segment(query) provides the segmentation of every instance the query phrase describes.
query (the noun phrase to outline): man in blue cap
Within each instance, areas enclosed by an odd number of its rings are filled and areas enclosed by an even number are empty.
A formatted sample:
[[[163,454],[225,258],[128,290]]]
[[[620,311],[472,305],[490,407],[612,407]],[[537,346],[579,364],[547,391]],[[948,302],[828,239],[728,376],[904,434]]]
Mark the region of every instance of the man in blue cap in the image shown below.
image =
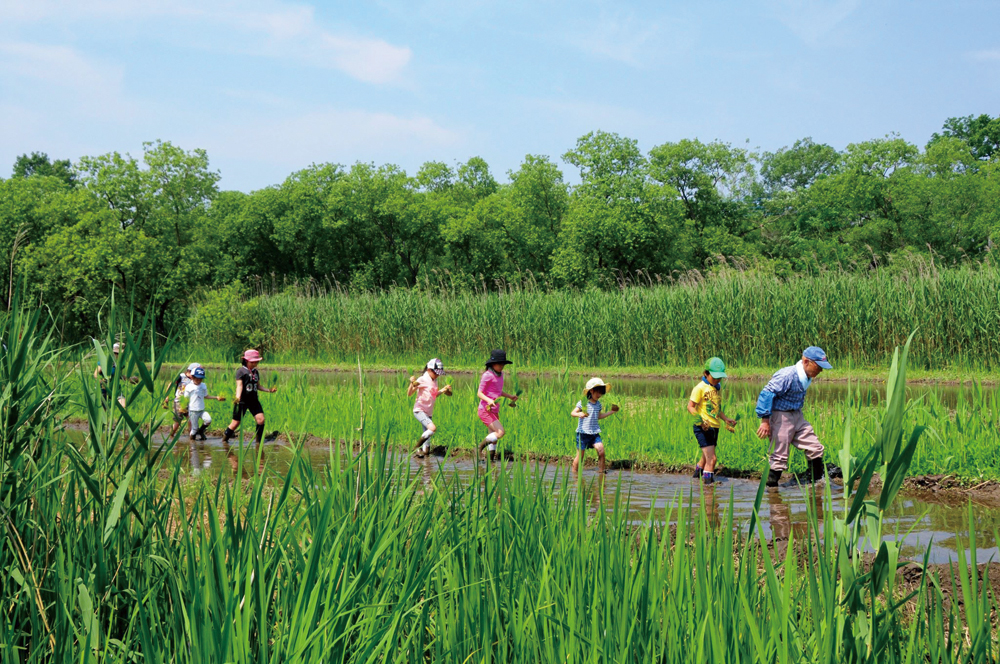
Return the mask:
[[[802,411],[806,392],[812,381],[825,369],[832,369],[825,352],[820,347],[812,346],[804,351],[801,360],[794,365],[780,369],[771,378],[758,397],[755,414],[762,420],[757,432],[760,439],[770,438],[773,450],[769,458],[770,471],[766,483],[767,487],[776,487],[783,471],[787,469],[790,445],[800,449],[806,454],[810,480],[817,481],[824,476],[823,453],[824,449],[810,423],[805,420]]]

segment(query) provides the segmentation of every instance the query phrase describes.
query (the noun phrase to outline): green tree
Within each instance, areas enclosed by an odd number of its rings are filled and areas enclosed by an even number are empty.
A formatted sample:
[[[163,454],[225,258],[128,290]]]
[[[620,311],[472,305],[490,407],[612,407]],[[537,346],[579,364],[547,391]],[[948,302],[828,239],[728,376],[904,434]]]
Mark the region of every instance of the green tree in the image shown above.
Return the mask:
[[[31,155],[23,154],[16,159],[13,168],[13,178],[26,178],[38,175],[42,176],[55,177],[71,187],[76,186],[77,182],[76,174],[73,169],[70,160],[59,160],[51,161],[45,152],[32,152]]]
[[[834,148],[826,144],[816,143],[808,137],[797,141],[790,147],[784,147],[775,152],[766,152],[761,157],[760,177],[766,193],[770,195],[780,191],[792,191],[806,188],[819,178],[836,173],[841,163],[840,155]]]
[[[985,113],[978,116],[951,117],[947,119],[944,124],[941,133],[934,133],[931,138],[928,147],[936,142],[946,138],[957,138],[967,143],[975,160],[980,161],[989,161],[1000,149],[1000,117],[993,118]]]

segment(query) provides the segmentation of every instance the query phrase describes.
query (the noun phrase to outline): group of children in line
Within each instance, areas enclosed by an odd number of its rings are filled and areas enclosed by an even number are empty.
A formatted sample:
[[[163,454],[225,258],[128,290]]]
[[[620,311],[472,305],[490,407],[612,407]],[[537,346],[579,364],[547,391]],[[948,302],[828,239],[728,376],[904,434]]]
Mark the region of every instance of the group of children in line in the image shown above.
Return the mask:
[[[723,379],[727,377],[725,364],[721,358],[713,357],[707,361],[702,377],[690,393],[687,410],[695,419],[693,432],[701,452],[693,475],[708,484],[713,483],[717,460],[716,449],[722,424],[732,433],[737,422],[723,413],[721,392]],[[520,396],[504,392],[504,368],[511,363],[503,349],[491,351],[479,382],[477,415],[488,431],[477,447],[477,458],[486,450],[491,460],[497,460],[497,442],[507,434],[500,420],[499,399],[507,399],[510,406],[514,406]],[[225,401],[225,397],[209,395],[205,384],[206,370],[198,363],[192,363],[170,383],[174,392],[171,436],[176,435],[186,417],[190,425],[189,437],[191,441],[206,440],[206,429],[213,421],[205,406],[205,400]],[[577,452],[572,464],[573,471],[577,472],[587,450],[594,449],[598,456],[598,473],[606,473],[606,459],[599,421],[619,412],[619,405],[613,404],[605,411],[601,399],[611,386],[595,376],[586,383],[583,397],[570,412],[570,416],[578,419],[575,435]],[[250,411],[256,424],[255,443],[262,443],[265,419],[259,392],[276,393],[278,388],[261,388],[258,366],[263,357],[256,349],[244,351],[235,376],[235,393],[231,423],[223,430],[223,445],[227,448],[245,414]],[[453,396],[452,385],[438,388],[437,379],[446,374],[442,360],[436,357],[427,363],[422,374],[410,378],[406,396],[416,396],[412,413],[423,429],[413,454],[422,458],[430,452],[430,438],[438,431],[432,416],[438,395]],[[115,343],[112,349],[113,358],[109,365],[110,379],[115,375],[121,344]],[[98,367],[93,375],[99,380],[105,402],[109,399],[102,367]],[[118,401],[125,408],[125,399],[119,395]],[[164,399],[164,408],[168,408],[169,396]]]
[[[696,418],[693,431],[701,452],[694,476],[709,484],[713,482],[717,458],[715,453],[720,429],[723,423],[730,432],[735,430],[736,420],[726,416],[722,409],[721,384],[727,376],[723,359],[714,356],[707,362],[701,379],[691,392],[687,407],[689,413]],[[570,412],[570,416],[579,420],[575,433],[577,453],[571,466],[576,473],[588,449],[594,449],[598,456],[598,473],[606,473],[606,457],[599,421],[620,412],[618,404],[613,404],[605,411],[601,399],[612,386],[595,376],[586,382],[583,397]],[[485,447],[491,460],[496,460],[497,443],[507,432],[500,421],[498,400],[505,397],[513,407],[519,396],[504,392],[504,368],[511,363],[503,350],[494,350],[487,361],[477,389],[478,416],[487,429],[487,434],[477,447],[477,457],[481,457]],[[417,395],[412,413],[424,429],[413,452],[420,459],[430,452],[429,440],[438,430],[432,419],[435,400],[439,394],[452,395],[452,385],[438,389],[437,378],[446,374],[442,360],[435,358],[428,362],[423,373],[410,378],[407,396]]]

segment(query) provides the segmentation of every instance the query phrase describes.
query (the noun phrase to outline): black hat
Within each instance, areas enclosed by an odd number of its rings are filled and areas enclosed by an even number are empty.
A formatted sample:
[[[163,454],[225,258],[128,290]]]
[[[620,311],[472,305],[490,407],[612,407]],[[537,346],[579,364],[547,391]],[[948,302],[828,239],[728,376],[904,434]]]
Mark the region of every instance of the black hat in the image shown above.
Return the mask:
[[[489,359],[486,363],[487,368],[488,367],[494,364],[500,364],[505,365],[512,364],[512,362],[507,360],[505,350],[497,349],[492,351]]]

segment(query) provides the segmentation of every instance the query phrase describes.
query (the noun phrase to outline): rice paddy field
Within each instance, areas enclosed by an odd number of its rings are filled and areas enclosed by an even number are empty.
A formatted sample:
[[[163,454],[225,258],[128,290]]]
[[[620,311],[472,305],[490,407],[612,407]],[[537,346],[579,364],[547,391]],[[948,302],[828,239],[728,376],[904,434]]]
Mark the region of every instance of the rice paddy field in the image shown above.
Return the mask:
[[[715,662],[981,662],[1000,658],[996,631],[1000,569],[980,554],[996,550],[997,534],[984,535],[992,515],[970,506],[950,545],[954,562],[939,564],[904,532],[909,499],[900,491],[911,474],[942,472],[975,479],[996,477],[998,393],[977,385],[948,391],[906,384],[909,344],[885,362],[885,384],[817,385],[807,412],[847,481],[819,483],[798,501],[745,479],[707,491],[690,482],[636,509],[626,474],[606,483],[589,472],[573,475],[563,465],[505,460],[495,465],[470,464],[461,476],[442,465],[419,471],[397,451],[418,434],[402,373],[262,372],[263,383],[279,392],[261,395],[270,429],[286,432],[279,464],[251,445],[238,449],[233,472],[194,473],[177,441],[156,432],[170,417],[161,405],[174,371],[162,361],[183,351],[147,345],[143,325],[108,324],[115,333],[87,348],[59,346],[41,313],[15,309],[0,324],[0,518],[0,662]],[[621,381],[605,398],[622,412],[602,422],[611,458],[667,467],[691,463],[696,455],[684,402],[696,376],[685,382]],[[508,375],[507,388],[523,392],[517,408],[503,407],[507,450],[557,458],[573,453],[571,410],[585,382],[568,371],[556,376]],[[760,384],[734,382],[725,388],[727,413],[741,416],[736,434],[723,437],[719,457],[727,469],[761,471],[765,446],[754,437],[753,401]],[[470,449],[484,433],[475,416],[474,375],[456,375],[455,396],[437,401],[435,445]],[[107,349],[117,337],[124,347],[105,402],[92,375],[95,362],[110,376]],[[207,379],[210,393],[232,397],[233,368],[216,368]],[[209,405],[219,426],[228,419],[228,406]],[[955,526],[955,511],[937,527]]]
[[[423,430],[412,414],[413,398],[405,396],[409,373],[302,371],[269,371],[264,364],[260,368],[263,385],[279,388],[277,393],[260,395],[267,419],[267,429],[285,432],[292,438],[307,436],[354,442],[363,423],[365,434],[401,447],[412,446]],[[909,425],[927,427],[910,465],[910,474],[947,474],[971,480],[1000,479],[1000,391],[974,384],[967,387],[912,385],[906,417]],[[689,393],[699,377],[688,380],[618,379],[603,402],[621,406],[619,413],[600,422],[609,460],[630,462],[632,466],[674,470],[696,462],[699,450],[692,434],[693,419],[686,410]],[[520,378],[515,370],[506,371],[506,389],[523,391],[516,408],[502,407],[501,416],[507,431],[500,448],[521,456],[568,457],[575,453],[575,420],[568,415],[581,397],[586,377],[551,375]],[[871,383],[823,383],[823,375],[810,390],[805,412],[826,447],[826,460],[837,464],[847,422],[852,429],[855,450],[867,451],[876,439],[885,399],[885,387]],[[766,470],[767,443],[756,438],[755,402],[763,381],[730,381],[723,388],[723,406],[728,416],[740,418],[735,433],[721,432],[718,455],[725,472],[742,475]],[[438,385],[453,384],[455,396],[438,398],[433,417],[439,429],[431,442],[449,449],[472,450],[487,432],[476,416],[478,375],[469,373],[442,377]],[[235,368],[210,369],[206,381],[211,394],[233,395]],[[218,428],[228,422],[231,405],[209,402],[208,408]],[[793,452],[791,470],[804,470],[804,456]]]

